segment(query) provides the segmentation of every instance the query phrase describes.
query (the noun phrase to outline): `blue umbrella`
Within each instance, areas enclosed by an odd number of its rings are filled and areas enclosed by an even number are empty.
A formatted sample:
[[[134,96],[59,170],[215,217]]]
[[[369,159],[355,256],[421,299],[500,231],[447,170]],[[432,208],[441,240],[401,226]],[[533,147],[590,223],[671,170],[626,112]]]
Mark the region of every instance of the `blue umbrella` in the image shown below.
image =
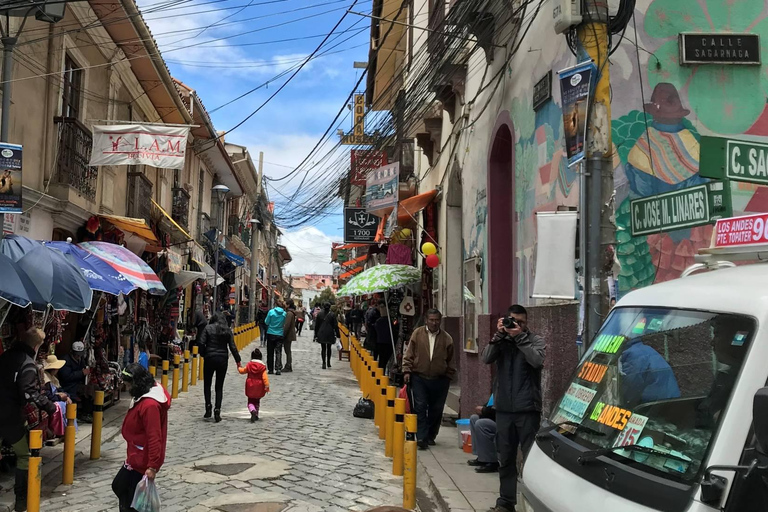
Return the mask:
[[[86,278],[91,289],[114,295],[122,294],[126,295],[137,288],[130,281],[108,264],[96,256],[72,243],[66,242],[45,242],[44,246],[60,251],[74,264],[79,267],[82,273]]]
[[[27,238],[14,235],[10,235],[2,241],[0,252],[16,262],[17,266],[23,272],[39,293],[42,303],[37,300],[33,300],[33,308],[43,310],[50,306],[55,310],[62,310],[82,313],[90,307],[92,298],[92,291],[80,269],[75,265],[62,253],[54,249],[48,248],[40,243]]]
[[[40,305],[44,305],[44,301],[35,287],[26,275],[13,260],[0,253],[0,298],[20,307],[27,307],[31,302],[35,302]]]

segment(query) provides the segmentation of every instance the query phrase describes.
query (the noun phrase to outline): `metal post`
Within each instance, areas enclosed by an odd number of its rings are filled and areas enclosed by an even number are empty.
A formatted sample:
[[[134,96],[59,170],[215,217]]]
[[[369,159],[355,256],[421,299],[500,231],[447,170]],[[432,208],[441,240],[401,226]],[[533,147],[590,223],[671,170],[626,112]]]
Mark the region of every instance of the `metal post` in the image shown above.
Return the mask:
[[[65,429],[64,450],[63,456],[62,479],[62,484],[67,485],[72,485],[74,478],[75,447],[76,437],[76,429],[75,425],[77,406],[76,404],[68,404],[66,408],[66,413],[67,425]]]
[[[394,434],[395,408],[396,390],[396,386],[388,386],[386,392],[387,404],[385,426],[386,435],[385,444],[385,456],[389,457],[393,457],[394,443]]]
[[[198,372],[199,350],[198,346],[196,344],[192,349],[191,383],[192,387],[197,385]]]
[[[402,476],[404,469],[405,422],[406,400],[402,398],[395,398],[394,415],[393,442],[393,465],[392,474],[396,476]]]
[[[29,432],[29,444],[30,452],[28,472],[27,503],[27,512],[39,512],[40,508],[41,481],[42,479],[42,459],[41,454],[43,433],[42,430],[33,430]]]
[[[403,508],[411,510],[415,509],[416,503],[417,461],[417,442],[416,438],[417,424],[417,418],[415,414],[407,414],[405,417],[406,438],[404,452],[403,498]]]
[[[0,40],[3,45],[3,65],[2,78],[3,82],[2,87],[2,110],[0,118],[0,142],[9,142],[10,113],[13,57],[13,53],[17,39],[16,37],[2,37]],[[4,227],[5,215],[3,212],[0,216],[0,241],[4,235]],[[10,23],[8,29],[10,32]]]
[[[100,456],[102,434],[104,399],[104,391],[95,391],[93,411],[93,417],[91,439],[90,460],[98,460]]]
[[[379,395],[379,405],[381,409],[379,429],[379,439],[386,441],[387,425],[387,417],[388,413],[387,404],[387,389],[389,386],[389,377],[382,375],[381,379]]]
[[[584,282],[586,327],[584,338],[585,347],[589,345],[597,332],[608,309],[607,285],[604,260],[608,246],[614,244],[615,232],[610,201],[613,192],[612,147],[610,124],[610,65],[608,59],[608,5],[606,0],[594,0],[586,3],[584,21],[578,28],[578,35],[582,46],[597,66],[598,76],[590,112],[589,126],[586,144],[586,161],[585,186],[581,193],[587,195],[584,201],[585,217],[583,224],[585,231],[585,277]]]
[[[217,310],[218,284],[218,275],[219,253],[220,250],[219,245],[219,229],[218,225],[216,229],[215,244],[215,259],[214,274],[213,281],[214,279],[213,290],[213,309],[212,314],[216,314]]]

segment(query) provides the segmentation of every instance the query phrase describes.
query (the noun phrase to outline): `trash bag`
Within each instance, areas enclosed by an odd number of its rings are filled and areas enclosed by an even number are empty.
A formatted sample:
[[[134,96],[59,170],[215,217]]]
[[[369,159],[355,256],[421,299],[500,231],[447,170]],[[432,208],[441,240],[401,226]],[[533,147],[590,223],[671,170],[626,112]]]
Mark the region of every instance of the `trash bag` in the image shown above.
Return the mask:
[[[361,398],[355,406],[353,412],[353,416],[358,418],[373,419],[375,411],[375,405],[373,401],[369,399],[365,398]]]
[[[160,512],[160,500],[154,481],[144,476],[137,486],[134,495],[131,506],[134,509],[138,512]]]

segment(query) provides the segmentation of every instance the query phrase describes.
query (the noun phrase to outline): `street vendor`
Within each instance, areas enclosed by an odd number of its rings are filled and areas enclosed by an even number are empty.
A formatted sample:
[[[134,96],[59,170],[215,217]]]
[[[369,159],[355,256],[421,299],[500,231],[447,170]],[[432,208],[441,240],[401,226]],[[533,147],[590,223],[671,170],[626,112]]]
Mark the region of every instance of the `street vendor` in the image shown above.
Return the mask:
[[[80,341],[76,341],[72,345],[71,353],[64,358],[65,365],[59,370],[58,375],[62,390],[69,395],[72,401],[78,405],[78,416],[85,421],[89,421],[92,405],[90,401],[86,397],[86,380],[91,371],[85,355],[85,347],[84,343]]]

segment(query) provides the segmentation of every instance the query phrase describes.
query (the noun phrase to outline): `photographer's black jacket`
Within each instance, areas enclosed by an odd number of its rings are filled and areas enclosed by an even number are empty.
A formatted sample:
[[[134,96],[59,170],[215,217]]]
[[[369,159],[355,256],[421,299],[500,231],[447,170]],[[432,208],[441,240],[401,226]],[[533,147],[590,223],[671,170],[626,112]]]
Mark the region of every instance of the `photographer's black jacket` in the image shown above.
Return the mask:
[[[497,374],[494,389],[494,407],[499,412],[508,413],[531,412],[542,412],[541,374],[545,353],[545,342],[540,336],[526,331],[514,339],[504,332],[497,332],[492,341],[484,350],[482,355],[484,363],[497,365]]]

